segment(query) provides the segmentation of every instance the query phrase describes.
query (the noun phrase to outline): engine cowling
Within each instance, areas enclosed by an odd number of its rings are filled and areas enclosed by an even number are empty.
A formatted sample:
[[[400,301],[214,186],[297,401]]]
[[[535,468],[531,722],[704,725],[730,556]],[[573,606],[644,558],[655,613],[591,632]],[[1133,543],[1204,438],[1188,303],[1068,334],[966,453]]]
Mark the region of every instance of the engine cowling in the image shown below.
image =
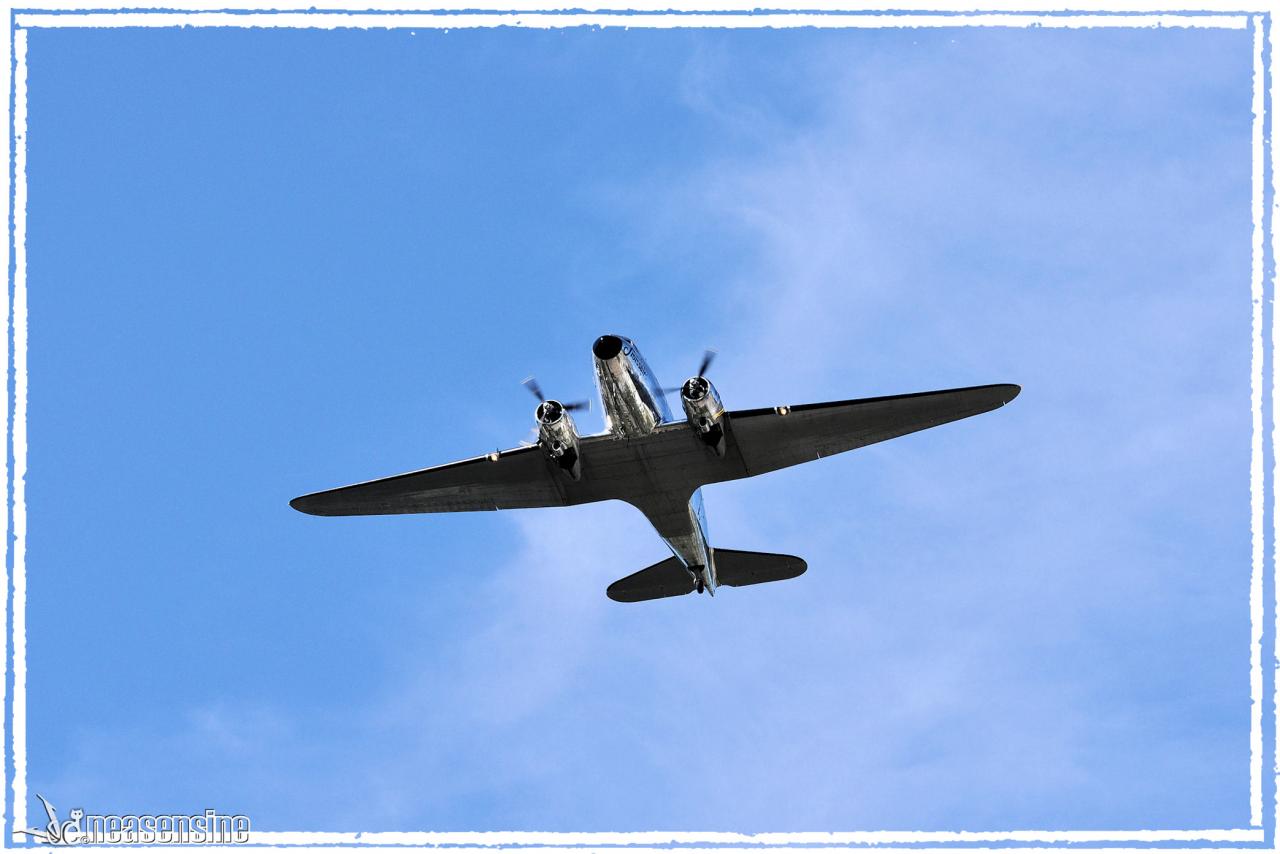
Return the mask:
[[[690,425],[702,441],[714,450],[717,455],[722,457],[725,452],[725,411],[718,394],[711,382],[703,376],[695,376],[685,381],[681,388],[681,402]]]
[[[535,417],[538,423],[539,443],[550,459],[554,462],[574,480],[579,480],[581,476],[579,445],[579,437],[571,416],[563,404],[555,400],[547,400],[539,404],[535,412]]]

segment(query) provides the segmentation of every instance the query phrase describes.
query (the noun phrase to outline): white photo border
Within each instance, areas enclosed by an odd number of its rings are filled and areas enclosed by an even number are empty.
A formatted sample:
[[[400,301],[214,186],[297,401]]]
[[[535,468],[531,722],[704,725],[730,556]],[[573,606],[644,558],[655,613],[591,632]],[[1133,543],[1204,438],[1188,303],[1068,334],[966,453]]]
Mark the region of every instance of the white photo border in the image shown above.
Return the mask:
[[[1185,28],[1244,29],[1252,33],[1251,322],[1251,494],[1249,827],[1195,830],[1057,831],[888,831],[773,833],[690,832],[570,833],[538,832],[252,832],[249,845],[364,848],[445,847],[475,851],[514,847],[550,852],[622,847],[642,851],[705,847],[730,852],[802,846],[813,853],[872,846],[909,846],[918,850],[1070,847],[1082,850],[1129,848],[1272,848],[1280,815],[1280,787],[1277,783],[1275,712],[1280,703],[1275,642],[1280,630],[1280,588],[1275,583],[1275,532],[1280,526],[1280,506],[1272,494],[1280,466],[1275,444],[1274,400],[1280,393],[1280,375],[1276,370],[1274,290],[1275,262],[1280,246],[1273,228],[1277,183],[1271,142],[1277,127],[1274,111],[1274,39],[1270,6],[1253,10],[1228,7],[1170,12],[1147,0],[1136,0],[1123,10],[1106,9],[1096,0],[1085,0],[1070,10],[1021,11],[1014,0],[992,0],[989,11],[909,7],[924,0],[907,0],[899,10],[864,9],[817,0],[802,8],[753,10],[746,0],[691,0],[688,11],[665,7],[581,10],[538,7],[539,0],[513,0],[528,7],[499,11],[468,9],[204,9],[200,8],[130,9],[79,8],[54,0],[50,8],[9,9],[7,86],[11,124],[10,165],[3,178],[10,199],[8,285],[0,299],[8,323],[4,428],[9,443],[2,464],[8,509],[5,518],[6,560],[3,569],[6,672],[0,683],[7,787],[0,801],[0,831],[7,847],[31,844],[18,830],[27,828],[26,677],[26,573],[27,361],[26,208],[27,32],[32,29],[145,27],[459,29],[505,26],[531,28],[595,27],[650,28],[904,28],[908,27]],[[1268,792],[1272,809],[1263,809]]]

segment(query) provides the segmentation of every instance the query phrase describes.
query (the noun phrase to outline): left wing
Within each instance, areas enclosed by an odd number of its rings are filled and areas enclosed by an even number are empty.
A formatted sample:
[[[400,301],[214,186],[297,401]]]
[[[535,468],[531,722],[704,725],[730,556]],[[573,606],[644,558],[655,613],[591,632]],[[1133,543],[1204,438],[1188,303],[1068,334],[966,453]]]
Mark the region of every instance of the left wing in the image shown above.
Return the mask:
[[[395,514],[488,510],[560,506],[569,503],[544,454],[536,446],[500,452],[496,460],[487,455],[422,470],[301,496],[289,502],[293,508],[309,514],[327,516]]]
[[[684,422],[664,424],[648,436],[623,441],[606,434],[583,437],[579,443],[582,478],[573,482],[538,446],[513,449],[445,465],[301,496],[290,501],[292,507],[308,514],[328,516],[402,514],[554,507],[614,499],[643,503],[654,494],[663,496],[670,485],[685,490],[685,500],[696,486],[684,486],[690,474],[703,474],[699,467],[706,458],[705,449]]]

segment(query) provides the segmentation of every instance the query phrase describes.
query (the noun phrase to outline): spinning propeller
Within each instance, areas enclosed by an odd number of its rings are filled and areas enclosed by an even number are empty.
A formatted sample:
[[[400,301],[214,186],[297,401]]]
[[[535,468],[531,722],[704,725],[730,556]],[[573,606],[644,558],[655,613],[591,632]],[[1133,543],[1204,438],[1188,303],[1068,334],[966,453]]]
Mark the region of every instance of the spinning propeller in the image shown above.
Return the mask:
[[[704,377],[715,358],[718,351],[709,348],[704,351],[703,357],[696,374],[690,379],[695,379]],[[665,388],[661,390],[663,394],[669,394],[681,392],[685,384],[680,386]]]
[[[540,402],[535,414],[538,424],[559,422],[562,413],[587,410],[591,408],[590,400],[577,401],[566,404],[547,398],[534,376],[530,376],[521,382]],[[527,447],[533,446],[540,433],[539,427],[535,426],[530,432],[526,439],[520,441],[521,445]]]
[[[704,353],[703,359],[695,376],[704,377],[717,354],[717,351],[713,349],[707,349]]]
[[[554,400],[550,400],[546,397],[534,376],[530,376],[521,382],[542,404],[550,403],[559,405],[563,410],[571,412],[589,410],[591,406],[589,399],[585,400],[562,404]]]

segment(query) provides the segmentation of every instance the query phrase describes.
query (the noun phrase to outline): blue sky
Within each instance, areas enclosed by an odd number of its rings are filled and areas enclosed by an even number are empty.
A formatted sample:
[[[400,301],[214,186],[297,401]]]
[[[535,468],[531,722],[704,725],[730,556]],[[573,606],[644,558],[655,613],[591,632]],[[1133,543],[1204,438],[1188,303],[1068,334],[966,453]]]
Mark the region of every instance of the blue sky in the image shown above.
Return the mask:
[[[30,40],[29,762],[31,791],[93,812],[242,811],[262,830],[804,830],[1225,827],[1248,823],[1249,36],[1246,32],[990,30],[820,31],[31,31]],[[803,467],[705,490],[713,545],[804,555],[810,571],[794,582],[628,608],[605,599],[606,584],[665,556],[640,514],[618,502],[561,510],[428,517],[315,519],[288,509],[293,495],[512,446],[533,423],[524,375],[567,400],[591,392],[589,342],[606,330],[633,336],[664,382],[680,382],[708,344],[721,350],[712,376],[731,409],[1011,381],[1025,390],[1008,409]]]

